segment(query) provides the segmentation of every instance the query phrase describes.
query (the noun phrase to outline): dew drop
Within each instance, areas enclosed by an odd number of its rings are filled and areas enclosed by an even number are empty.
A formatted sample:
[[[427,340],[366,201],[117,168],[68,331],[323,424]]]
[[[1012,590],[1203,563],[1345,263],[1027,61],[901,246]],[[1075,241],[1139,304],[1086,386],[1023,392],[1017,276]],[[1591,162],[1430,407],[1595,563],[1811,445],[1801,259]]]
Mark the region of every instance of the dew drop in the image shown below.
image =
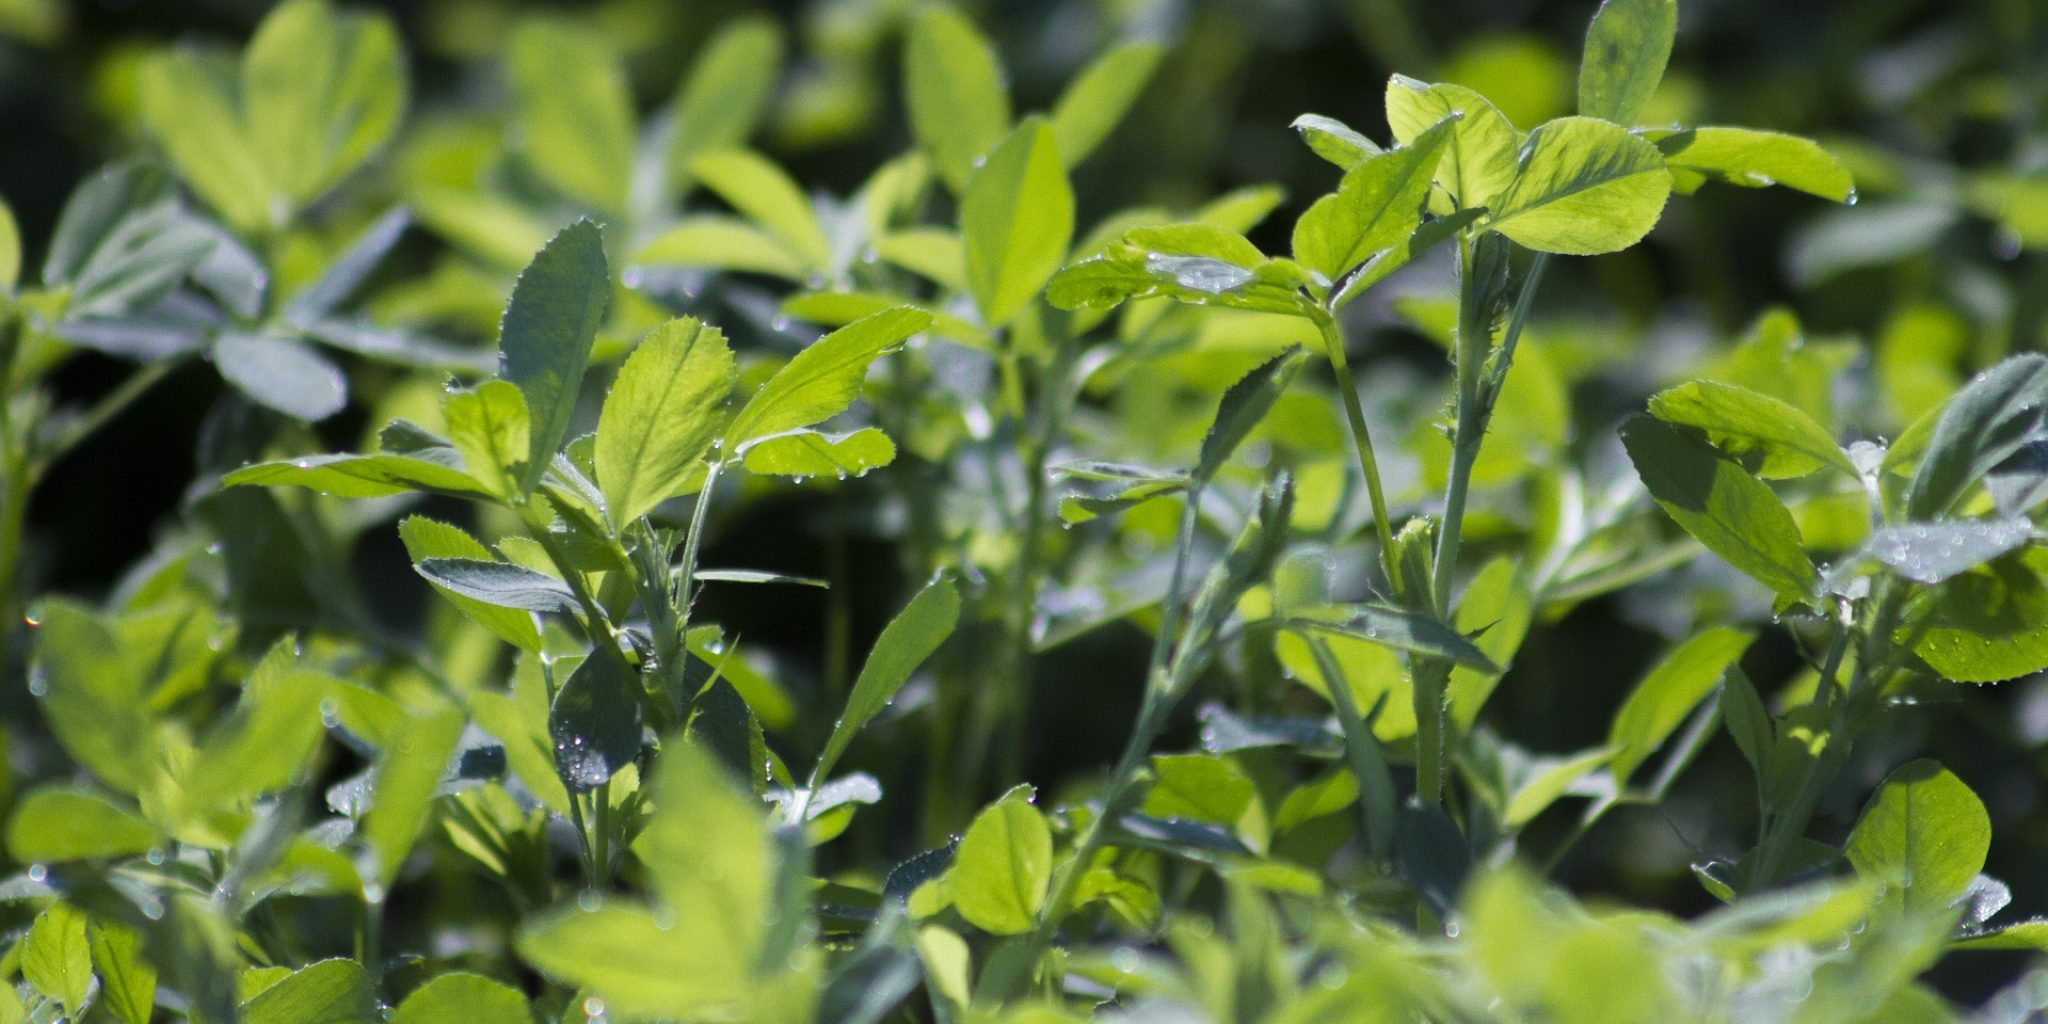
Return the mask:
[[[586,890],[577,896],[577,904],[580,909],[586,912],[594,912],[600,909],[603,903],[603,897],[599,892],[592,890]]]
[[[42,883],[47,879],[48,873],[46,866],[39,863],[28,865],[26,875],[31,882]]]
[[[1857,189],[1852,187],[1848,192],[1843,201],[1845,206],[1855,206],[1859,201],[1860,195]]]
[[[145,859],[151,866],[160,866],[165,862],[166,856],[165,851],[161,848],[153,847],[146,852]]]
[[[42,620],[39,615],[39,612],[32,610],[23,616],[23,624],[27,627],[31,629],[39,628],[42,624]]]
[[[590,996],[585,999],[582,1006],[586,1019],[593,1022],[606,1020],[606,1004],[602,998],[595,996]]]
[[[39,698],[44,697],[48,691],[48,684],[46,676],[39,671],[30,674],[27,683],[27,689],[32,696]]]
[[[790,318],[784,315],[776,315],[771,319],[770,324],[771,329],[777,332],[786,332],[790,325]]]

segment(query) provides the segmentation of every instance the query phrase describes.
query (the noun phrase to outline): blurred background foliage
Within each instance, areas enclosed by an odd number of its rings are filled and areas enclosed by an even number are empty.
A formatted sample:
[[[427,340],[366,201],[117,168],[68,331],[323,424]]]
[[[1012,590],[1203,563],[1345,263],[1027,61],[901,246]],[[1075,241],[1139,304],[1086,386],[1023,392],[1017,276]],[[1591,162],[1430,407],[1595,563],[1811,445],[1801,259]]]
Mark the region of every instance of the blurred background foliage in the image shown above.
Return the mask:
[[[1498,431],[1520,431],[1494,481],[1514,479],[1517,460],[1615,463],[1612,424],[1659,385],[1723,352],[1772,306],[1794,311],[1811,358],[1858,372],[1815,377],[1839,436],[1889,436],[2006,352],[2048,349],[2048,6],[2037,0],[1687,0],[1670,72],[1644,120],[1757,125],[1819,138],[1855,172],[1859,202],[1835,208],[1785,190],[1710,189],[1671,210],[1646,244],[1623,254],[1560,264],[1521,377],[1553,390],[1503,411]],[[1289,197],[1252,237],[1270,252],[1285,249],[1284,225],[1328,185],[1329,173],[1288,127],[1303,109],[1329,114],[1383,139],[1382,90],[1390,72],[1476,87],[1522,129],[1570,110],[1578,46],[1593,3],[1533,0],[1040,0],[967,5],[1003,55],[1018,110],[1044,109],[1088,59],[1121,40],[1157,40],[1168,53],[1128,119],[1074,175],[1081,225],[1128,206],[1189,209],[1226,190],[1273,182]],[[435,208],[435,196],[494,188],[509,196],[538,196],[530,167],[505,156],[510,91],[503,54],[529,18],[574,23],[592,45],[619,53],[634,106],[643,116],[668,101],[716,27],[764,15],[783,26],[788,54],[757,144],[808,188],[844,197],[910,144],[897,60],[907,0],[557,4],[424,0],[384,4],[410,48],[412,102],[399,141],[353,181],[350,214],[411,202],[435,232],[415,232],[380,278],[379,313],[487,349],[510,276],[556,224]],[[0,0],[0,183],[35,266],[70,188],[107,159],[153,148],[141,115],[144,59],[168,45],[231,55],[269,7],[253,1]],[[705,562],[832,577],[836,594],[740,587],[709,594],[710,616],[773,656],[800,703],[874,634],[908,587],[883,529],[848,529],[845,491],[847,487],[780,486],[719,527]],[[197,438],[224,385],[190,364],[55,467],[30,511],[28,592],[103,596],[176,520],[200,462]],[[1611,710],[1666,644],[1740,600],[1724,569],[1707,559],[1540,622],[1484,716],[1506,737],[1535,751],[1574,751],[1603,742]],[[2039,678],[1930,701],[1913,716],[1891,716],[1821,819],[1839,833],[1888,767],[1922,750],[1963,776],[1988,804],[1999,833],[1987,871],[2011,884],[2017,908],[2048,909],[2048,681]],[[1738,846],[1753,810],[1737,754],[1721,743],[1656,807],[1617,810],[1576,846],[1558,876],[1581,894],[1613,895],[1686,913],[1711,905],[1687,865]],[[1054,652],[1041,667],[1024,762],[1029,780],[1051,788],[1112,758],[1130,715],[1102,680],[1142,664],[1145,636],[1113,629]],[[1449,274],[1441,262],[1415,267],[1353,311],[1369,338],[1365,371],[1377,421],[1423,422],[1434,407],[1441,361],[1433,337]],[[1126,450],[1187,451],[1216,392],[1274,346],[1263,343],[1159,363],[1162,371],[1095,382],[1088,423]],[[419,630],[430,602],[389,530],[368,530],[351,556],[376,619],[397,633]],[[350,365],[361,400],[317,427],[311,451],[356,445],[412,388],[396,373]],[[915,852],[914,800],[862,820],[843,858]],[[2014,975],[2020,953],[1946,960],[1941,985],[1967,1002]],[[24,773],[44,757],[16,666],[7,667],[8,740]],[[60,397],[86,400],[116,386],[119,364],[91,355],[64,366],[54,383]],[[774,303],[735,289],[722,322],[735,337],[772,345]],[[1411,493],[1443,458],[1424,429],[1390,459],[1392,489]],[[1755,679],[1777,683],[1799,667],[1789,639],[1771,630],[1744,662]],[[824,631],[830,600],[844,601],[847,635]],[[1545,847],[1570,828],[1569,816],[1532,829]],[[1309,414],[1287,422],[1332,433],[1335,421]],[[358,218],[318,228],[340,240],[362,226]],[[905,775],[865,760],[892,787]]]

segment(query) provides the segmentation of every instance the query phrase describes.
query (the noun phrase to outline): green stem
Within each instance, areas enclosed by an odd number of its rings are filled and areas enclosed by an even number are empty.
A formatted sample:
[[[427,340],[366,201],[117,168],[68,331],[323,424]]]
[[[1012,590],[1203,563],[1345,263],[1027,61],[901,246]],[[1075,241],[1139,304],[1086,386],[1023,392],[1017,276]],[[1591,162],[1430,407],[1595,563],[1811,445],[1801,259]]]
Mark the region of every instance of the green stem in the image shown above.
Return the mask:
[[[121,384],[94,403],[81,418],[71,424],[46,451],[37,454],[38,470],[61,459],[81,442],[95,433],[166,377],[181,364],[174,360],[145,365],[127,377]]]
[[[1342,667],[1324,639],[1311,635],[1307,639],[1342,727],[1347,759],[1359,787],[1358,809],[1362,836],[1375,865],[1383,870],[1391,864],[1397,797],[1390,774],[1369,721],[1359,714]]]
[[[680,630],[687,631],[694,600],[694,574],[698,565],[699,552],[714,488],[722,469],[723,462],[712,462],[703,483],[696,496],[691,518],[685,537],[680,565],[682,570],[678,585],[679,591],[676,604]]]
[[[1326,353],[1335,374],[1353,443],[1369,494],[1380,550],[1381,563],[1390,585],[1398,595],[1402,581],[1394,561],[1394,546],[1388,509],[1375,452],[1354,376],[1348,363],[1342,328],[1332,311],[1318,309],[1313,319],[1323,338]]]

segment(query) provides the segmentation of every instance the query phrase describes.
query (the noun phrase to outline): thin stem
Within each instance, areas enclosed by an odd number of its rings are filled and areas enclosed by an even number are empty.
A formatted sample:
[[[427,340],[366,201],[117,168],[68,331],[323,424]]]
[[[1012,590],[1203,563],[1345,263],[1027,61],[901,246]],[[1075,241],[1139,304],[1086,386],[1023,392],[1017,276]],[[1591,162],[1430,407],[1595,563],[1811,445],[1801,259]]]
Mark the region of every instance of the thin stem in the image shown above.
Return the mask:
[[[1387,504],[1374,448],[1354,377],[1348,363],[1342,329],[1335,315],[1326,310],[1319,310],[1317,315],[1312,318],[1322,335],[1327,356],[1332,366],[1345,410],[1349,429],[1368,491],[1380,548],[1381,563],[1390,585],[1398,593],[1402,583],[1394,562],[1394,546]]]
[[[685,536],[680,565],[682,570],[678,584],[679,590],[676,606],[678,610],[680,630],[687,631],[694,600],[694,574],[697,568],[700,547],[714,488],[723,466],[722,461],[714,461],[710,465],[702,485],[697,494],[690,522]]]
[[[1323,638],[1311,636],[1307,640],[1340,721],[1349,765],[1359,787],[1358,811],[1360,816],[1361,835],[1375,864],[1383,868],[1391,862],[1397,800],[1391,777],[1368,719],[1359,714],[1341,665]]]
[[[81,442],[95,433],[182,364],[176,361],[165,361],[144,366],[128,376],[121,384],[95,402],[80,419],[73,422],[46,451],[38,453],[37,463],[39,469],[58,461]]]

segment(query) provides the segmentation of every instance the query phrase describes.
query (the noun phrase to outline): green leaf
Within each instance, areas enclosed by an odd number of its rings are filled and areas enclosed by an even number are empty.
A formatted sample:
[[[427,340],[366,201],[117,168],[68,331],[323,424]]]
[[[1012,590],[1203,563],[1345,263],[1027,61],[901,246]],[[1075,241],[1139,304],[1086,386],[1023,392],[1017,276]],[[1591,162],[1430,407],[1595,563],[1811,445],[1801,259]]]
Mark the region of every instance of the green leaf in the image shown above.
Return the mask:
[[[4,200],[0,198],[0,293],[11,293],[19,281],[22,262],[22,248],[19,228],[11,209]]]
[[[456,707],[448,706],[410,716],[380,754],[371,783],[371,805],[361,824],[361,837],[371,852],[376,887],[387,892],[428,819],[437,791],[465,724],[462,715]]]
[[[716,939],[657,922],[647,908],[609,902],[587,911],[573,905],[529,921],[519,933],[518,946],[522,958],[543,974],[598,995],[617,1018],[637,1020],[676,1020],[682,1015],[709,1020],[736,1020],[755,987],[749,965],[740,960],[741,952],[720,946]]]
[[[2027,544],[2033,538],[2033,525],[2028,519],[2016,518],[1984,519],[1901,524],[1874,529],[1862,551],[1908,579],[1924,585],[1939,584]]]
[[[517,990],[480,975],[463,972],[451,972],[435,976],[409,994],[391,1015],[389,1024],[531,1024],[532,1017],[527,998]]]
[[[1217,414],[1203,440],[1197,465],[1191,476],[1199,485],[1207,483],[1223,468],[1237,448],[1267,414],[1284,393],[1304,361],[1300,347],[1291,347],[1252,370],[1227,389],[1220,402]]]
[[[942,179],[957,194],[964,192],[977,163],[1010,129],[1010,102],[994,49],[967,17],[948,6],[931,6],[910,23],[904,58],[906,100],[914,133],[930,156]]]
[[[1977,482],[2036,435],[2048,403],[2048,357],[2030,353],[2009,358],[1983,373],[1949,401],[1940,414],[1903,502],[1906,520],[1929,521],[1945,516]]]
[[[216,338],[212,357],[223,378],[254,401],[299,420],[320,421],[338,412],[346,405],[346,381],[340,370],[309,346],[292,338],[225,330]]]
[[[1295,224],[1291,241],[1294,257],[1301,263],[1335,281],[1374,254],[1405,242],[1420,224],[1423,204],[1456,122],[1446,120],[1416,136],[1412,143],[1372,157],[1348,170],[1337,192],[1315,201]]]
[[[2015,679],[2048,668],[2048,590],[2041,573],[2048,554],[2036,548],[2016,557],[2001,558],[1980,569],[1955,577],[1915,605],[1900,636],[1902,642],[1910,638],[1913,652],[1943,677],[1959,682],[1984,683]]]
[[[294,0],[273,9],[258,27],[243,58],[240,82],[250,145],[271,187],[294,208],[301,207],[327,190],[380,149],[394,134],[407,102],[407,77],[397,33],[387,15],[368,12],[337,12],[324,0]]]
[[[962,199],[960,223],[964,239],[967,280],[984,325],[992,330],[1007,325],[1040,290],[1065,259],[1074,228],[1074,198],[1050,125],[1035,117],[1022,121],[970,176]]]
[[[872,469],[890,464],[895,458],[896,446],[880,428],[868,427],[850,433],[832,434],[810,430],[800,430],[761,439],[748,448],[743,459],[744,466],[750,473],[793,477],[798,479],[831,476],[841,479],[860,476]]]
[[[1789,511],[1771,490],[1694,433],[1640,415],[1627,421],[1621,429],[1623,443],[1652,498],[1688,533],[1721,558],[1785,598],[1804,601],[1813,594],[1818,578],[1804,551],[1798,529]]]
[[[1422,82],[1398,74],[1389,79],[1384,102],[1395,142],[1407,146],[1436,124],[1457,115],[1445,155],[1435,170],[1436,180],[1460,208],[1484,207],[1511,184],[1516,174],[1519,134],[1505,116],[1484,97],[1463,86]]]
[[[1918,760],[1895,769],[1865,807],[1843,851],[1858,875],[1888,887],[1886,900],[1911,912],[1941,913],[1966,890],[1984,866],[1992,836],[1991,822],[1982,801],[1959,778],[1932,760]]]
[[[635,154],[636,129],[630,89],[616,52],[603,37],[564,20],[537,18],[523,22],[512,34],[507,57],[513,103],[526,161],[544,182],[566,195],[610,214],[625,211]]]
[[[430,557],[416,564],[414,569],[432,584],[460,596],[501,608],[554,613],[572,613],[582,610],[574,591],[560,579],[511,562],[459,557]]]
[[[747,973],[768,934],[768,913],[773,903],[777,864],[764,804],[729,774],[708,749],[697,744],[672,742],[663,751],[652,780],[656,814],[633,844],[634,854],[648,870],[648,887],[659,903],[674,912],[695,939],[722,951],[699,969]]]
[[[461,497],[482,498],[490,496],[466,473],[452,465],[423,458],[389,454],[361,455],[344,453],[249,465],[223,476],[222,486],[296,486],[339,497],[378,497],[418,491],[439,492]],[[438,449],[452,457],[451,449]]]
[[[1150,760],[1154,782],[1146,792],[1140,810],[1143,814],[1160,819],[1180,819],[1212,823],[1230,828],[1235,825],[1256,797],[1255,784],[1233,760],[1209,754],[1156,755]]]
[[[110,164],[77,186],[66,201],[59,215],[40,274],[42,282],[49,288],[74,281],[90,262],[100,258],[106,242],[122,222],[141,212],[168,207],[173,187],[159,166],[137,161]]]
[[[1001,799],[978,814],[959,844],[949,876],[957,910],[968,922],[991,934],[1012,935],[1031,931],[1045,902],[1052,869],[1052,837],[1041,813],[1029,803],[1028,786]]]
[[[1802,476],[1824,466],[1833,466],[1855,476],[1855,467],[1828,431],[1803,411],[1779,399],[1730,384],[1696,380],[1657,393],[1648,401],[1651,414],[1668,423],[1704,429],[1711,444],[1750,467],[1763,479],[1784,479]]]
[[[37,915],[22,948],[20,966],[24,979],[43,995],[61,1002],[69,1014],[76,1014],[90,994],[93,978],[86,914],[60,901]]]
[[[520,496],[526,463],[532,457],[531,426],[525,396],[517,386],[505,380],[489,380],[472,390],[452,393],[443,400],[442,411],[451,444],[461,456],[468,474],[487,490],[507,499]]]
[[[1610,122],[1587,117],[1565,117],[1542,124],[1529,135],[1514,182],[1492,202],[1489,226],[1522,246],[1545,252],[1588,255],[1618,251],[1638,243],[1658,221],[1671,189],[1671,177],[1656,147]]]
[[[32,791],[16,806],[7,825],[7,850],[17,862],[62,862],[92,859],[107,859],[142,854],[163,839],[154,826],[109,798],[90,789],[45,787]]]
[[[290,786],[316,751],[323,732],[319,703],[328,686],[326,678],[310,673],[289,673],[269,687],[246,687],[234,712],[212,728],[198,746],[184,780],[180,817],[189,823],[219,812],[240,809],[258,797]]]
[[[1066,87],[1049,115],[1059,155],[1069,169],[1077,165],[1095,150],[1127,113],[1155,71],[1164,51],[1155,43],[1140,42],[1124,44],[1095,59]]]
[[[1683,191],[1689,192],[1708,179],[1751,189],[1779,185],[1838,202],[1850,202],[1856,195],[1853,178],[1841,160],[1811,139],[1749,128],[1708,126],[1651,135]]]
[[[1566,795],[1573,785],[1611,760],[1613,752],[1606,748],[1596,748],[1573,755],[1535,759],[1524,768],[1502,811],[1502,822],[1512,829],[1525,825]]]
[[[890,293],[830,290],[804,293],[787,298],[780,309],[784,315],[833,328],[845,325],[872,314],[905,305],[900,297]],[[996,352],[996,345],[983,329],[960,318],[927,309],[933,315],[932,334],[984,352]]]
[[[271,186],[241,124],[223,82],[208,73],[194,57],[183,53],[166,53],[141,64],[134,93],[140,101],[141,122],[162,147],[186,183],[233,227],[246,233],[259,233],[272,225]]]
[[[1336,119],[1316,114],[1304,114],[1297,117],[1291,125],[1300,135],[1313,152],[1348,172],[1365,161],[1381,154],[1384,150],[1368,137]]]
[[[563,229],[538,253],[516,282],[500,328],[500,375],[524,392],[531,417],[530,451],[521,485],[530,494],[565,437],[594,340],[609,303],[611,286],[599,228],[585,219]]]
[[[1308,272],[1293,261],[1268,259],[1240,234],[1212,225],[1195,223],[1144,228],[1127,231],[1124,241],[1106,247],[1101,254],[1063,269],[1048,283],[1046,301],[1062,309],[1107,308],[1132,299],[1165,296],[1187,303],[1302,315],[1307,301],[1299,291],[1311,282]]]
[[[734,217],[702,215],[684,218],[639,250],[631,261],[636,265],[703,267],[736,272],[763,274],[801,282],[808,276],[805,266],[785,244],[766,232]]]
[[[592,790],[637,759],[642,745],[640,681],[618,653],[599,651],[586,658],[569,676],[556,695],[549,712],[549,730],[554,748],[557,774],[571,794]]]
[[[88,929],[88,940],[92,962],[100,977],[100,1003],[124,1024],[147,1024],[153,1013],[158,974],[152,964],[140,956],[141,938],[130,929],[104,922],[92,922]]]
[[[377,1020],[375,987],[367,971],[353,959],[329,959],[300,969],[258,993],[241,1005],[240,1014],[243,1024],[373,1024]]]
[[[824,270],[831,262],[830,248],[811,204],[798,185],[782,169],[755,152],[731,149],[701,155],[691,167],[698,181],[785,246],[806,270]]]
[[[39,617],[29,691],[41,697],[41,706],[54,734],[72,758],[118,792],[132,795],[154,772],[153,723],[149,715],[144,680],[125,662],[121,644],[107,621],[82,606],[56,599],[44,599],[34,614]]]
[[[674,494],[695,470],[719,429],[724,405],[737,379],[733,356],[721,331],[688,317],[672,320],[650,332],[623,364],[601,410],[595,444],[594,463],[613,529],[620,530]]]
[[[931,580],[885,628],[872,649],[811,775],[813,784],[827,777],[859,730],[893,700],[914,671],[929,658],[952,633],[957,625],[961,602],[956,587],[943,577]]]
[[[1662,79],[1671,51],[1677,23],[1677,0],[1604,0],[1591,22],[1584,46],[1578,86],[1578,113],[1632,127]]]
[[[1615,751],[1611,767],[1618,788],[1625,787],[1633,775],[1685,720],[1692,710],[1715,691],[1729,671],[1755,639],[1754,634],[1727,628],[1713,628],[1694,635],[1669,654],[1638,683],[1614,718],[1609,730],[1608,745]]]
[[[1732,666],[1722,680],[1720,706],[1724,724],[1741,753],[1761,778],[1768,768],[1770,756],[1777,742],[1775,721],[1748,677],[1738,667]]]
[[[727,427],[721,456],[743,454],[750,442],[816,424],[847,410],[858,396],[870,363],[931,324],[931,314],[911,307],[900,307],[870,315],[824,337],[791,359],[742,408]]]
[[[698,155],[741,145],[754,133],[775,93],[784,57],[784,42],[780,26],[769,16],[751,15],[736,18],[722,26],[696,57],[677,94],[674,106],[674,131],[668,154],[668,168],[672,184],[684,184]]]
[[[1429,616],[1388,606],[1365,604],[1337,606],[1331,610],[1342,614],[1342,618],[1305,617],[1288,620],[1287,627],[1294,630],[1320,632],[1363,640],[1390,648],[1439,658],[1491,673],[1500,671],[1472,641],[1454,629]]]

